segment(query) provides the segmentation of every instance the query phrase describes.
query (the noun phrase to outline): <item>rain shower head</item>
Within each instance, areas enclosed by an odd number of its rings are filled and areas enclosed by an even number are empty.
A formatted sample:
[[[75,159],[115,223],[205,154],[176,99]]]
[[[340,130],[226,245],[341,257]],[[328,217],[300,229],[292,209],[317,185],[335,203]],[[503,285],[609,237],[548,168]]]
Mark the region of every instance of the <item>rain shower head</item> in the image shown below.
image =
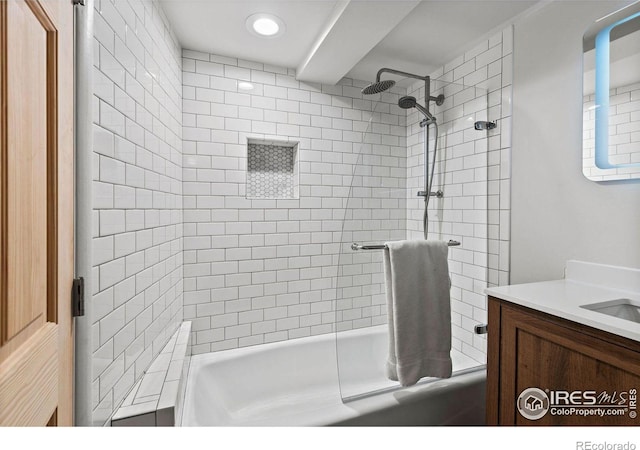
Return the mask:
[[[414,108],[418,109],[426,118],[430,122],[435,122],[436,120],[434,116],[425,108],[417,102],[416,98],[412,96],[405,96],[400,98],[398,102],[398,106],[403,109],[407,109]]]
[[[395,81],[391,80],[385,80],[381,81],[378,81],[374,83],[370,84],[361,90],[362,94],[366,95],[370,95],[380,93],[385,91],[389,89],[395,85]]]

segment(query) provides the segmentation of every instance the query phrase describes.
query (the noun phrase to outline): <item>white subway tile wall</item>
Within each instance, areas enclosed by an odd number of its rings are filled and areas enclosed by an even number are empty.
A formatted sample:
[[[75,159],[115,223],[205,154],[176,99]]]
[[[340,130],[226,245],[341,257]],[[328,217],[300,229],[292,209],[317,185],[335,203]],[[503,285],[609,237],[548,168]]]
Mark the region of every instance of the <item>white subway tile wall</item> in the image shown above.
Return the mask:
[[[195,354],[382,324],[386,321],[381,252],[350,251],[351,242],[370,243],[421,237],[422,202],[414,194],[423,188],[421,131],[416,111],[399,109],[396,101],[408,91],[399,87],[378,96],[361,96],[362,82],[344,78],[336,87],[298,82],[293,70],[232,58],[181,49],[161,9],[155,2],[96,0],[94,107],[94,237],[94,424],[104,424],[184,319],[192,321],[192,350]],[[451,250],[454,348],[484,363],[486,338],[473,334],[473,325],[487,321],[483,288],[508,283],[512,33],[510,26],[432,74],[435,93],[444,92],[447,98],[443,107],[434,107],[442,131],[435,187],[445,190],[444,200],[431,199],[431,238],[460,240],[463,246]],[[292,199],[255,199],[247,189],[247,143],[249,139],[295,142],[299,181]],[[474,131],[473,120],[499,120],[497,129],[487,132]],[[419,82],[408,89],[410,94],[424,98],[424,90]]]
[[[359,93],[365,83],[344,78],[336,87],[296,81],[294,70],[186,50],[183,54],[184,195],[185,249],[185,318],[193,322],[193,354],[202,353],[332,332],[337,321],[341,329],[384,322],[384,307],[371,304],[372,294],[384,293],[380,278],[374,276],[382,269],[368,262],[372,255],[362,255],[349,262],[349,286],[336,297],[336,280],[342,240],[350,239],[351,229],[342,237],[342,228],[355,162],[361,176],[356,177],[351,201],[361,203],[358,240],[403,239],[405,232],[406,113],[395,105],[404,88],[385,94],[379,103]],[[250,199],[246,190],[247,139],[298,141],[299,199]],[[400,188],[403,194],[389,199],[389,188]]]
[[[95,0],[94,65],[94,235],[93,350],[93,424],[103,425],[158,354],[183,320],[182,115],[182,80],[180,47],[161,8],[153,1]]]
[[[458,240],[463,245],[450,248],[449,263],[452,285],[452,344],[455,349],[482,363],[486,363],[486,336],[474,334],[474,325],[487,322],[487,309],[484,289],[488,286],[508,284],[509,270],[509,246],[511,111],[512,26],[510,26],[452,61],[432,74],[431,96],[445,94],[445,101],[442,106],[430,105],[439,123],[438,155],[432,191],[443,189],[444,199],[431,198],[429,208],[429,239]],[[416,196],[417,190],[424,190],[423,130],[417,124],[423,118],[411,109],[408,116],[407,226],[409,239],[422,238],[424,201]],[[474,121],[497,121],[497,127],[489,131],[474,130]],[[424,83],[418,82],[408,89],[409,93],[424,102]],[[433,137],[435,132],[432,126],[429,146],[432,159],[434,146]]]
[[[613,179],[628,179],[640,177],[640,150],[640,82],[630,85],[617,87],[610,90],[608,158],[612,164],[635,164],[635,166],[606,169],[600,169],[595,166],[595,94],[591,94],[584,97],[583,114],[583,169],[591,180],[602,181]]]

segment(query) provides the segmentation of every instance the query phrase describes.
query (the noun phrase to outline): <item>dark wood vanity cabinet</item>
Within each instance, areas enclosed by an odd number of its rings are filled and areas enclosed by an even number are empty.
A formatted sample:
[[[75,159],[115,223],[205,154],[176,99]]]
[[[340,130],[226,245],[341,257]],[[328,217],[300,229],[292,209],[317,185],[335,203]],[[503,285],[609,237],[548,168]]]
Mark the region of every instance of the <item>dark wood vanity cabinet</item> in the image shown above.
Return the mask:
[[[489,297],[488,312],[489,318],[487,384],[487,425],[640,425],[638,398],[640,390],[640,343],[615,335],[495,298]],[[528,417],[537,417],[534,421]],[[530,388],[538,388],[524,392]]]

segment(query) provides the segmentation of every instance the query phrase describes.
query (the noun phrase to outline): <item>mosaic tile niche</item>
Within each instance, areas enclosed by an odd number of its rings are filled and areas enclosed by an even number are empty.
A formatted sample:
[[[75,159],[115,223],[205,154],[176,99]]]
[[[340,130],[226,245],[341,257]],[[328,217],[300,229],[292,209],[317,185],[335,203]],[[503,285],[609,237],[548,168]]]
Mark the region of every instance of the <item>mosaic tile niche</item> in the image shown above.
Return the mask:
[[[265,141],[252,139],[248,141],[247,162],[247,183],[246,192],[247,198],[288,199],[295,199],[299,198],[297,153],[298,143],[282,141]]]

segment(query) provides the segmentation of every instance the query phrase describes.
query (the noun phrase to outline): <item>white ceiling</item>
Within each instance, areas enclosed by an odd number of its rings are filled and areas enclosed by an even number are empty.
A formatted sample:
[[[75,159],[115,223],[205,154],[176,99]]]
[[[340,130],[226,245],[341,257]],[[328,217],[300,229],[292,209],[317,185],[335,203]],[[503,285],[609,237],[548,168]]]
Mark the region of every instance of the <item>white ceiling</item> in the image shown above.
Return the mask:
[[[363,80],[372,80],[380,67],[388,67],[420,74],[427,74],[446,63],[475,42],[536,3],[530,0],[341,0],[160,0],[183,48],[213,53],[297,69],[300,79],[334,84],[344,75]],[[247,17],[258,12],[275,14],[285,22],[287,29],[285,35],[270,39],[256,37],[247,31],[245,23]]]
[[[160,0],[163,8],[183,48],[207,52],[286,67],[296,67],[307,55],[330,15],[337,1],[333,0],[275,0],[250,1],[246,0]],[[248,31],[245,24],[246,20],[250,15],[261,12],[276,15],[286,23],[286,31],[284,35],[271,39],[257,37]]]
[[[500,25],[534,5],[537,1],[504,0],[496,1],[466,0],[443,0],[439,1],[423,1],[392,31],[350,71],[349,76],[358,79],[370,80],[380,67],[391,67],[401,70],[426,75],[447,63],[464,51],[469,49],[469,45]]]

